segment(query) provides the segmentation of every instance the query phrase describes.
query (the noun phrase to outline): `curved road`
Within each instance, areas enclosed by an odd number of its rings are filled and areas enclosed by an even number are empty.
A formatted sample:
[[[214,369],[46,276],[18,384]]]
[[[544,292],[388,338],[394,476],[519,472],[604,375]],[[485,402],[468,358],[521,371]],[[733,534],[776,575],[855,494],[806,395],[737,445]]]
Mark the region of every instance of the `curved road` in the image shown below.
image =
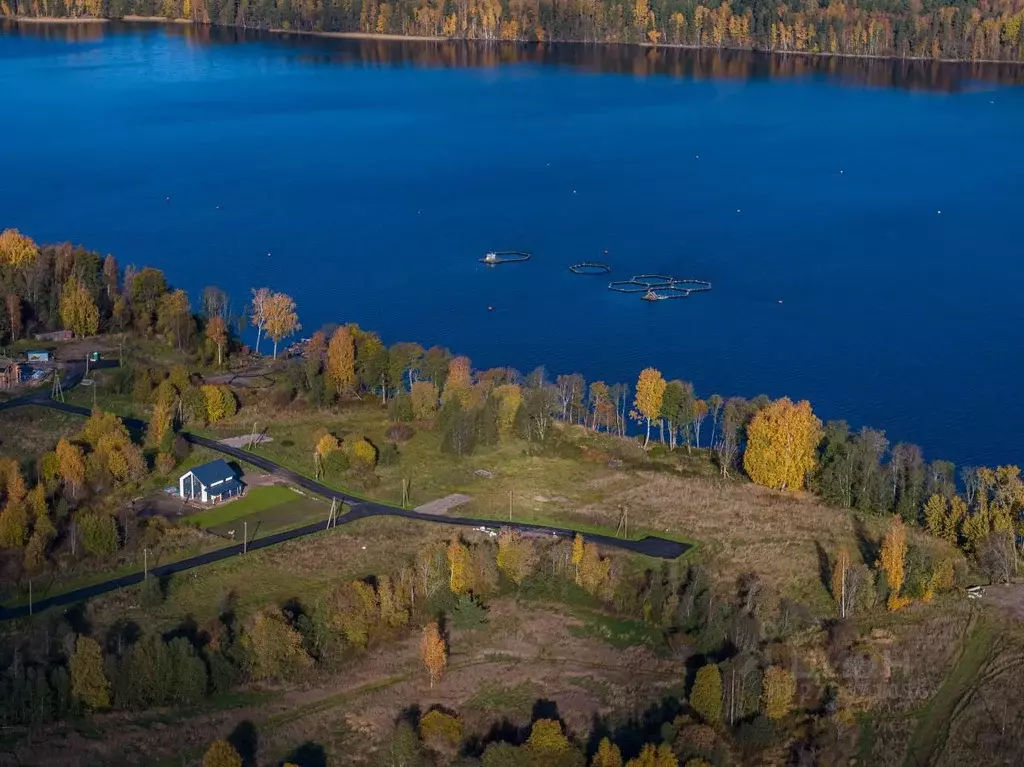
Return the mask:
[[[432,523],[468,527],[510,527],[521,532],[539,533],[561,538],[573,538],[577,531],[543,525],[426,514],[352,496],[336,490],[258,455],[183,430],[180,435],[188,442],[223,454],[257,467],[322,497],[339,501],[349,506],[351,511],[338,517],[336,524],[340,525],[375,516],[392,516]],[[691,548],[688,544],[652,536],[636,540],[623,539],[597,534],[587,534],[586,538],[601,545],[664,559],[675,559]],[[138,572],[33,602],[33,610],[42,611],[52,607],[76,603],[123,587],[138,584],[143,580],[143,572]],[[153,568],[149,571],[157,578],[173,574],[242,554],[242,543]],[[34,393],[0,404],[0,411],[23,405],[38,405],[85,417],[92,413],[89,409],[55,401],[47,394]],[[326,530],[324,521],[280,532],[248,542],[247,550],[256,550]],[[84,364],[72,363],[63,383],[65,391],[78,384],[84,376]],[[27,604],[16,607],[0,607],[0,622],[30,614]],[[147,424],[137,419],[121,418],[130,430],[144,430]],[[105,367],[116,366],[116,362],[106,362],[99,365]]]

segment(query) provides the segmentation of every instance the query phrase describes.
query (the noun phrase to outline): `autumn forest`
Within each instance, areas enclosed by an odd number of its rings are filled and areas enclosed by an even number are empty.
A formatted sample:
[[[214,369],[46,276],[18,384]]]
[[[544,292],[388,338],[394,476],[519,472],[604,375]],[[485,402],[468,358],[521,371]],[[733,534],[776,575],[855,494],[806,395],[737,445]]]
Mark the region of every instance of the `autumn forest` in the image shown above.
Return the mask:
[[[143,17],[192,20],[203,24],[316,32],[334,31],[493,41],[624,43],[861,56],[937,59],[1021,61],[1023,8],[1019,0],[968,1],[946,4],[917,0],[875,0],[780,3],[761,0],[698,3],[691,0],[633,0],[629,2],[577,0],[563,4],[544,0],[364,0],[113,0],[0,0],[0,14],[9,16],[99,18]]]

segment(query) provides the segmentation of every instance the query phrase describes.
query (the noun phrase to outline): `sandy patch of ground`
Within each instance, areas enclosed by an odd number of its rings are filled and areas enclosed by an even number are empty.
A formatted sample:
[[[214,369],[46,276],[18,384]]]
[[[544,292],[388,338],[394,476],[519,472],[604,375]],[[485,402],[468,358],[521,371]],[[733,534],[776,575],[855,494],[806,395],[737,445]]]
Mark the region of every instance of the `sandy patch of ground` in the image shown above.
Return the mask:
[[[416,507],[414,511],[427,514],[444,514],[459,506],[470,502],[474,499],[467,495],[457,493],[448,495],[442,498],[434,500]]]

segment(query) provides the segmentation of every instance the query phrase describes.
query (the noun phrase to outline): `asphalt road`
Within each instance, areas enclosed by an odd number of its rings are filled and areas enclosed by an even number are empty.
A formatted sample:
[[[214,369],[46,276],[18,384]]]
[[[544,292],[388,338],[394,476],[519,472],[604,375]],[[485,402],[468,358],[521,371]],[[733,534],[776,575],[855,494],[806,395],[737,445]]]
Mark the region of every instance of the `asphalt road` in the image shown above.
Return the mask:
[[[346,504],[351,510],[337,518],[338,526],[374,516],[391,516],[431,523],[468,527],[510,527],[519,531],[561,538],[574,538],[576,531],[536,524],[500,522],[473,518],[425,514],[355,497],[336,490],[256,454],[187,432],[179,432],[186,441],[258,467],[312,493]],[[649,535],[636,541],[597,534],[586,534],[586,539],[604,546],[664,559],[675,559],[691,548],[687,544]],[[144,573],[138,572],[64,593],[33,601],[33,611],[40,611],[59,606],[73,604],[117,589],[141,583]],[[150,575],[160,578],[242,554],[243,544],[228,547],[150,569]],[[268,535],[248,543],[247,550],[253,551],[326,530],[326,522],[318,522],[303,527]],[[68,413],[89,417],[91,410],[52,400],[49,395],[36,393],[0,404],[0,410],[25,405],[45,406]],[[77,363],[71,365],[62,385],[65,392],[81,382],[85,365]],[[29,615],[27,604],[16,607],[0,607],[0,621]],[[125,425],[132,431],[143,431],[147,424],[136,419],[123,418]],[[116,362],[106,362],[103,367],[116,366]]]

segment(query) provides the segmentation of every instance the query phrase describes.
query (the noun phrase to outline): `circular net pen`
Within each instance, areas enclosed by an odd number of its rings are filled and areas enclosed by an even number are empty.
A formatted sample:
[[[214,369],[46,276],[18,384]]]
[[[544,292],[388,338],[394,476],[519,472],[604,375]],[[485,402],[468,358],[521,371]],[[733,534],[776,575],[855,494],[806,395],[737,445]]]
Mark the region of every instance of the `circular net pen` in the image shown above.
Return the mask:
[[[677,298],[684,298],[695,292],[702,292],[711,290],[712,286],[709,281],[687,278],[677,278],[665,275],[648,274],[636,275],[629,280],[615,281],[609,283],[608,289],[616,292],[630,294],[643,294],[643,300],[650,301],[667,300]]]
[[[602,262],[591,262],[587,261],[572,265],[569,268],[572,273],[580,275],[601,275],[608,274],[612,271],[610,265]]]
[[[642,274],[631,277],[631,281],[638,285],[642,285],[653,288],[658,287],[669,287],[673,285],[676,280],[672,276],[653,274]]]
[[[644,284],[635,282],[631,280],[609,282],[608,289],[614,292],[629,294],[645,293],[651,288]]]
[[[531,256],[530,252],[514,251],[492,251],[487,253],[484,257],[479,259],[480,262],[489,265],[494,265],[506,263],[510,263],[523,262],[529,260]]]

